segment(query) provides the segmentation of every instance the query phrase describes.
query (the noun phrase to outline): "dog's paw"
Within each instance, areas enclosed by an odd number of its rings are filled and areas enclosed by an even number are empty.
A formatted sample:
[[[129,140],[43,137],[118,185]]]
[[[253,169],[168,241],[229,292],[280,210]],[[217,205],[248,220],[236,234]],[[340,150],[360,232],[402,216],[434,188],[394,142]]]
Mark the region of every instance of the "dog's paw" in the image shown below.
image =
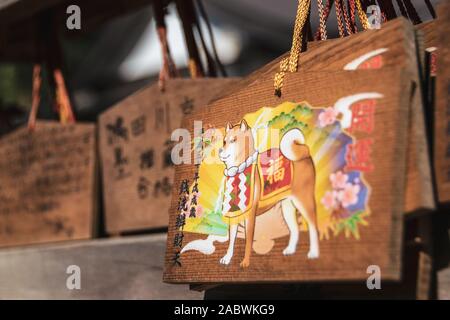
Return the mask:
[[[245,268],[249,267],[250,263],[249,259],[245,259],[245,257],[242,261],[241,260],[240,267]]]
[[[308,259],[315,259],[319,258],[319,254],[318,250],[310,250],[307,255]]]
[[[228,265],[231,261],[232,255],[230,255],[226,254],[225,256],[220,259],[220,264]]]
[[[295,246],[287,246],[283,251],[283,255],[293,255],[296,251],[296,250]]]

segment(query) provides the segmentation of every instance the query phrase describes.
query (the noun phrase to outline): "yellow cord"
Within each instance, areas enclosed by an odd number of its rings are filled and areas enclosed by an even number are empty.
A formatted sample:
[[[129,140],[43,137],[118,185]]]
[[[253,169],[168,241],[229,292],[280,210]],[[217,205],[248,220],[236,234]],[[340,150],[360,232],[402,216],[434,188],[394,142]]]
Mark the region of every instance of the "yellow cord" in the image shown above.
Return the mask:
[[[364,29],[365,30],[371,29],[370,28],[370,24],[366,15],[362,8],[362,6],[360,0],[355,0],[358,13],[360,21]]]
[[[285,58],[280,61],[280,65],[279,72],[275,73],[274,82],[275,94],[280,97],[281,93],[281,89],[283,85],[283,80],[286,72],[295,72],[297,71],[299,55],[301,50],[302,40],[302,32],[306,22],[308,16],[310,5],[310,0],[299,0],[297,10],[294,28],[292,44],[289,57]]]

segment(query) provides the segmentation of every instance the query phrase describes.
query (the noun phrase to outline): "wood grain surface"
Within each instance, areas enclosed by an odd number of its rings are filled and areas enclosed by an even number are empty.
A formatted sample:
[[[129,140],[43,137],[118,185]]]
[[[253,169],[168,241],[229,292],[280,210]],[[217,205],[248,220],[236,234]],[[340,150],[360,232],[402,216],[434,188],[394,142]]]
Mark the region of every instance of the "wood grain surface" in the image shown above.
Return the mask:
[[[383,279],[399,280],[401,275],[401,257],[406,167],[406,158],[408,127],[410,116],[412,87],[410,70],[392,67],[378,70],[364,71],[340,71],[308,72],[303,70],[286,76],[281,100],[273,95],[273,77],[263,77],[258,81],[216,101],[192,115],[185,118],[184,126],[190,129],[193,119],[202,119],[205,126],[222,127],[228,122],[236,123],[242,119],[245,114],[257,110],[263,106],[275,106],[284,101],[307,101],[313,106],[330,106],[340,97],[357,92],[381,92],[384,96],[379,102],[375,115],[376,126],[372,155],[376,168],[373,173],[369,173],[366,177],[372,187],[369,203],[371,214],[368,220],[369,225],[361,231],[361,238],[357,240],[340,235],[320,242],[321,256],[316,260],[307,260],[306,255],[308,244],[306,235],[302,233],[296,255],[284,257],[281,252],[287,242],[287,237],[276,240],[274,248],[268,255],[258,255],[253,253],[250,267],[246,269],[240,268],[239,263],[243,253],[244,240],[237,238],[235,248],[235,258],[229,266],[219,265],[219,259],[225,254],[226,244],[216,244],[216,251],[211,255],[204,255],[195,251],[190,251],[181,255],[181,267],[174,263],[174,237],[177,230],[175,226],[178,203],[178,187],[183,179],[191,179],[196,168],[192,165],[177,166],[172,200],[165,268],[164,280],[168,282],[189,283],[217,283],[332,280],[358,280],[367,278],[366,270],[369,265],[376,264],[383,270]],[[197,239],[203,239],[207,236],[184,232],[184,243]]]
[[[96,137],[94,125],[78,123],[73,125],[62,125],[57,122],[49,121],[37,121],[35,132],[29,132],[27,127],[20,128],[8,135],[1,138],[0,145],[0,246],[5,246],[29,244],[79,239],[88,239],[93,237],[96,220],[97,199],[96,172]]]
[[[435,165],[439,202],[450,202],[450,133],[449,129],[450,121],[450,105],[449,101],[450,87],[450,74],[450,3],[446,2],[438,6],[437,13],[438,17],[436,22],[438,35],[438,49],[437,66],[436,83],[435,136],[435,148],[434,152],[435,160]]]

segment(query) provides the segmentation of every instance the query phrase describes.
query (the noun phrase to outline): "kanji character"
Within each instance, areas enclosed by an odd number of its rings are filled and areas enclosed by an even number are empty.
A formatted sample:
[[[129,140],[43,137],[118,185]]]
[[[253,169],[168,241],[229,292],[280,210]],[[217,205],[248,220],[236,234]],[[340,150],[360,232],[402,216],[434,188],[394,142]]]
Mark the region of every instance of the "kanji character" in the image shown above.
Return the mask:
[[[355,104],[351,107],[352,111],[352,121],[351,126],[348,130],[351,132],[359,131],[369,133],[373,132],[374,126],[375,101],[375,100],[370,100]]]
[[[189,183],[187,179],[184,179],[181,183],[180,189],[180,193],[178,194],[189,194],[189,185],[188,185]]]
[[[107,124],[106,127],[110,134],[111,134],[109,138],[109,144],[112,144],[115,139],[117,138],[121,138],[125,140],[128,140],[128,130],[124,125],[124,121],[122,117],[117,117],[115,123],[111,124]]]
[[[181,258],[180,256],[181,254],[178,250],[174,255],[172,259],[172,262],[174,266],[178,266],[181,267],[181,263],[180,258]]]
[[[365,139],[359,140],[351,144],[347,145],[345,158],[346,160],[346,165],[345,169],[348,171],[356,170],[366,172],[373,170],[373,165],[371,161],[371,145],[373,144],[373,140],[370,137]]]
[[[169,196],[171,193],[172,186],[170,182],[168,177],[164,177],[162,180],[158,180],[155,185],[154,194],[156,196],[158,196],[159,192],[159,190],[161,190],[165,196]]]
[[[190,209],[190,213],[189,217],[192,218],[192,217],[195,218],[196,216],[196,207],[194,206],[193,205]]]
[[[140,154],[140,168],[143,169],[147,169],[151,168],[154,164],[154,150],[152,149],[148,149]]]
[[[177,215],[177,216],[175,225],[177,229],[179,229],[183,227],[184,227],[184,226],[186,222],[186,218],[185,214],[181,214]]]
[[[150,184],[150,182],[144,177],[140,177],[140,178],[138,182],[137,189],[139,197],[142,199],[146,198],[148,194],[148,188]]]
[[[183,240],[184,236],[184,234],[182,233],[176,233],[174,237],[173,245],[176,247],[181,247],[182,245]]]
[[[146,117],[143,115],[142,115],[131,121],[131,129],[133,136],[137,136],[143,134],[145,131]]]

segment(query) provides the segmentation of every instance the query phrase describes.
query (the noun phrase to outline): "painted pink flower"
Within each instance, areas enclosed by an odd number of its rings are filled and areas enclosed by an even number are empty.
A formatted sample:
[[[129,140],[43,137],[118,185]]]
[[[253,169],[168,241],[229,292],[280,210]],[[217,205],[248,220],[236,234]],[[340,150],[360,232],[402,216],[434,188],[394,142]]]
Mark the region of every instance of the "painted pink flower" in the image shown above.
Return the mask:
[[[336,110],[332,107],[329,107],[320,113],[318,118],[320,127],[324,127],[334,123],[338,114]]]
[[[348,180],[348,175],[343,173],[342,171],[338,171],[338,172],[330,174],[330,180],[334,189],[340,189],[344,188]]]
[[[332,191],[327,191],[321,200],[322,204],[328,209],[333,209],[336,205],[336,199],[337,195],[336,192]]]
[[[200,217],[199,218],[203,216],[203,213],[204,211],[202,206],[198,205],[196,209],[196,217]]]
[[[360,186],[351,183],[347,183],[342,191],[339,191],[338,198],[341,202],[343,207],[347,208],[348,207],[357,203],[358,201],[358,195],[360,190]]]

